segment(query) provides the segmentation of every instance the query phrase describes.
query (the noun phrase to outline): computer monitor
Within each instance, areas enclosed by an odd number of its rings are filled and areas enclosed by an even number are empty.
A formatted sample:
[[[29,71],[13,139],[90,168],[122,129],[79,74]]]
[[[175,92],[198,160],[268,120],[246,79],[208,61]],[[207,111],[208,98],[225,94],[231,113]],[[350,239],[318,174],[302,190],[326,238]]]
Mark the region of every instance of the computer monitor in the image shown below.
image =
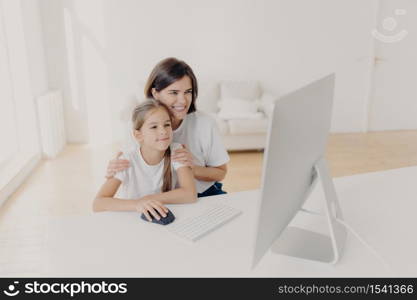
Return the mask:
[[[337,262],[343,247],[346,236],[346,230],[335,218],[342,219],[342,214],[334,188],[332,180],[327,169],[324,157],[331,121],[333,96],[335,76],[331,74],[281,98],[275,104],[272,117],[269,124],[268,136],[263,167],[261,198],[258,209],[258,221],[255,242],[253,261],[253,268],[271,247],[273,252],[305,259],[331,263]],[[325,220],[330,228],[328,236],[300,228],[288,226],[290,222],[301,209],[317,180],[322,182],[324,194]]]

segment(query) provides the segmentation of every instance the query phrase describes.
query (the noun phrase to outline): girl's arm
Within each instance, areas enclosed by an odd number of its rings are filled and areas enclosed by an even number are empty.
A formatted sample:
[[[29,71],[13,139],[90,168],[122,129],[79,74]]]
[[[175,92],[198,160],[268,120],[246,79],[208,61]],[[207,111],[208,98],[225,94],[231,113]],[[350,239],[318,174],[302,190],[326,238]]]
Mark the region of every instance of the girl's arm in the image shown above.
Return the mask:
[[[93,205],[93,212],[108,211],[136,211],[136,208],[138,200],[123,199],[115,198],[113,197],[117,191],[121,183],[121,181],[115,178],[111,178],[106,180],[106,181],[101,187],[94,200]]]
[[[148,195],[142,198],[150,199],[159,201],[164,204],[172,204],[191,203],[196,202],[197,198],[197,192],[195,187],[195,183],[193,175],[191,168],[187,167],[181,167],[176,170],[180,187],[176,189],[167,192],[150,195]]]
[[[158,215],[165,217],[168,210],[163,204],[159,202],[152,199],[147,199],[143,197],[139,199],[125,199],[113,198],[118,189],[121,183],[120,179],[112,178],[107,179],[100,189],[93,203],[93,212],[110,211],[137,211],[144,214],[149,221],[151,221],[150,213],[157,219],[161,219]],[[159,215],[155,211],[156,209],[159,213]]]

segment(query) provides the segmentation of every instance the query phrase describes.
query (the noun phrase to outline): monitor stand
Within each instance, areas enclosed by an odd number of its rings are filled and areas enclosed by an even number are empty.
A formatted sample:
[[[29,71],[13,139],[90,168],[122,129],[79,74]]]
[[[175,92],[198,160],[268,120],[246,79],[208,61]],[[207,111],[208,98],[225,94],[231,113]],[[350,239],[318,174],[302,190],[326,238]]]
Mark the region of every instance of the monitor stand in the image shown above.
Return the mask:
[[[335,218],[343,220],[342,212],[339,203],[332,179],[327,168],[326,160],[322,157],[315,163],[311,187],[306,195],[305,199],[309,196],[315,185],[318,179],[321,181],[324,194],[324,201],[325,212],[322,216],[327,223],[329,231],[329,235],[322,234],[296,227],[288,226],[277,240],[271,247],[272,252],[278,254],[327,263],[335,264],[340,258],[345,242],[347,235],[347,231],[341,223],[337,222]],[[309,212],[303,209],[300,211]]]

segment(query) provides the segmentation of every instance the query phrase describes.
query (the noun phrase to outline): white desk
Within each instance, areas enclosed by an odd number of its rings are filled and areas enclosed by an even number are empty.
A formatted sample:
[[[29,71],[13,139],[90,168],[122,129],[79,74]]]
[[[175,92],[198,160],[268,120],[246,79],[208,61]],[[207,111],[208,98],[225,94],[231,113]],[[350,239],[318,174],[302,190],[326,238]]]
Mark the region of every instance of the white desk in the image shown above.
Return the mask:
[[[256,268],[251,271],[250,267],[256,221],[255,212],[259,198],[259,191],[255,190],[205,198],[192,205],[169,205],[178,220],[199,211],[211,201],[220,201],[241,209],[244,213],[229,223],[195,243],[188,243],[170,234],[163,226],[143,222],[137,213],[98,213],[86,216],[71,216],[50,219],[47,249],[49,261],[45,276],[114,277],[254,277],[350,277],[417,276],[417,220],[415,216],[417,209],[417,167],[413,167],[340,178],[334,180],[346,221],[381,255],[390,266],[390,270],[385,269],[379,260],[349,232],[343,256],[337,265],[329,265],[267,253]],[[292,223],[322,230],[323,222],[301,213]],[[317,202],[321,196],[321,187],[318,185],[305,206],[317,209]]]

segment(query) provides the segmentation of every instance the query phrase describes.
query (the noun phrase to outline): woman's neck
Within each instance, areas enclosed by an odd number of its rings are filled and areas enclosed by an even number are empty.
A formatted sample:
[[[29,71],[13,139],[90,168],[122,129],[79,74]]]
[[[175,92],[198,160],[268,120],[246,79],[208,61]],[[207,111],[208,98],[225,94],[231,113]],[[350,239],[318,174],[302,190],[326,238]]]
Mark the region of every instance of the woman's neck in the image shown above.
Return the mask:
[[[173,120],[172,125],[172,129],[175,130],[179,128],[183,120]]]
[[[160,151],[147,147],[144,145],[142,145],[139,150],[145,162],[149,165],[156,165],[160,163],[164,156],[165,152],[166,151]]]

